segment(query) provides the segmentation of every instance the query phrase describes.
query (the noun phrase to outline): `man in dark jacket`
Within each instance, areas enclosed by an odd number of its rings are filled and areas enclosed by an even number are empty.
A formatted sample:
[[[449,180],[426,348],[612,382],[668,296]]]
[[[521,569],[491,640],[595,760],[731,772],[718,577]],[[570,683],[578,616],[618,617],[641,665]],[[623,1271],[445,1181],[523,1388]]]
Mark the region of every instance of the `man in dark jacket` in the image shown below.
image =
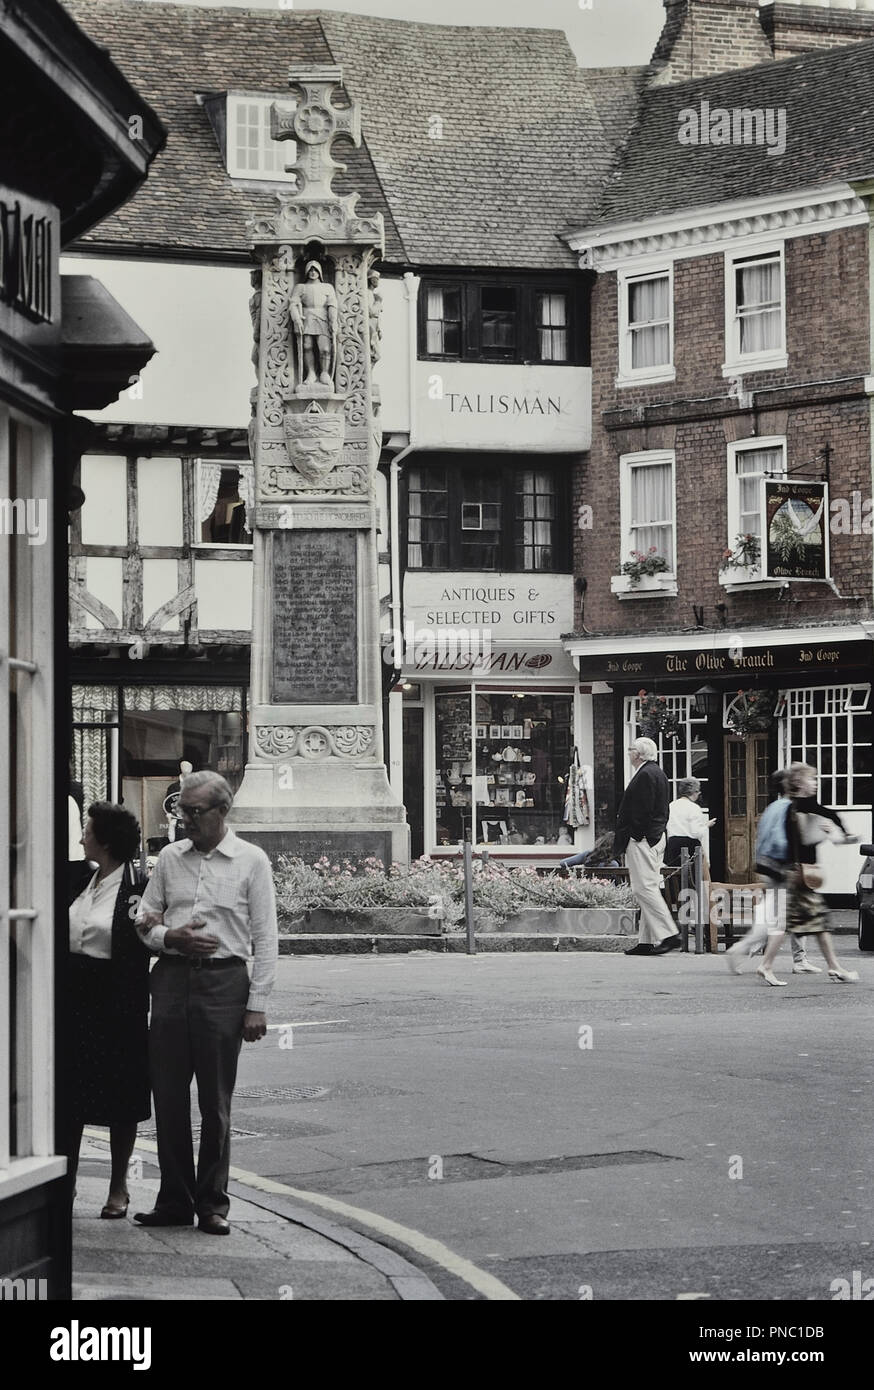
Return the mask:
[[[668,779],[657,763],[657,746],[653,740],[644,737],[633,741],[630,752],[630,762],[634,774],[625,791],[618,810],[614,853],[625,853],[631,887],[640,907],[639,943],[625,952],[629,955],[664,955],[680,945],[680,936],[663,897],[660,886],[661,868],[665,845],[670,796]]]

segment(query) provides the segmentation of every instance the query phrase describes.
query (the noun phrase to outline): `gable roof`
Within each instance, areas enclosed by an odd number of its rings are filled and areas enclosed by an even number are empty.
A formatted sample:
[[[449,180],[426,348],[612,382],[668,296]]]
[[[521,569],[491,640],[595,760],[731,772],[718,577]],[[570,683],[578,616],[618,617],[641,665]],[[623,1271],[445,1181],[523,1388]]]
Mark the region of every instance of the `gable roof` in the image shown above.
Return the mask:
[[[337,192],[359,191],[362,212],[382,211],[386,222],[386,260],[407,264],[572,268],[577,260],[558,236],[573,216],[594,214],[619,141],[632,119],[644,69],[580,70],[561,30],[445,26],[312,10],[205,8],[138,0],[63,0],[79,24],[110,51],[117,65],[157,110],[170,135],[145,187],[83,244],[247,255],[246,219],[273,208],[273,192],[240,187],[229,179],[205,110],[195,94],[237,89],[285,93],[291,64],[336,63],[343,67],[345,88],[362,103],[362,148],[338,142],[336,157],[348,166],[333,182]],[[441,138],[430,137],[433,115],[443,120]]]
[[[637,118],[605,187],[596,219],[587,222],[584,215],[577,220],[578,227],[645,219],[698,207],[786,193],[866,177],[874,174],[874,42],[864,42],[720,75],[642,91]],[[770,153],[766,144],[686,145],[679,143],[680,113],[691,108],[699,113],[704,100],[711,110],[758,110],[785,113],[785,153]]]

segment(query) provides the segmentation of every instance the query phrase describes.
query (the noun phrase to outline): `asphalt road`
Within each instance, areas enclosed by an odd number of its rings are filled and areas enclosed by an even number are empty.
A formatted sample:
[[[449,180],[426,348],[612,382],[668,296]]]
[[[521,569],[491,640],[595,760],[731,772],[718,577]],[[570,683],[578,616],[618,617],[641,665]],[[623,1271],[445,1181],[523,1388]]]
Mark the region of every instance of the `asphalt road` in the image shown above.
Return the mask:
[[[364,1230],[424,1267],[448,1299],[482,1298],[470,1269],[485,1272],[523,1300],[833,1300],[833,1281],[874,1276],[871,1167],[874,957],[859,955],[851,937],[837,942],[843,964],[861,970],[861,983],[841,986],[823,975],[792,976],[786,947],[777,967],[790,986],[770,989],[752,973],[731,977],[721,957],[671,955],[654,961],[599,954],[282,958],[267,1040],[244,1048],[235,1103],[232,1163],[357,1210]],[[428,1239],[416,1251],[396,1228],[375,1230],[372,1221],[387,1220]]]

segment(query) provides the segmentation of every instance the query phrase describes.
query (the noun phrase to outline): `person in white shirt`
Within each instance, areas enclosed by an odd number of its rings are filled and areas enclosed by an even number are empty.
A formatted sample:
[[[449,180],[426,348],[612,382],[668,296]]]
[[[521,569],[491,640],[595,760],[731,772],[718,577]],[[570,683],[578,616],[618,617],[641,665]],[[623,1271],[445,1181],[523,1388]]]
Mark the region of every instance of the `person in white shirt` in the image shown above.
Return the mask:
[[[231,1104],[241,1041],[255,1042],[266,1034],[266,1004],[274,982],[278,945],[275,899],[270,863],[262,849],[239,838],[224,825],[234,797],[226,780],[214,772],[200,771],[185,778],[177,808],[186,837],[162,848],[141,904],[140,932],[147,945],[160,956],[151,974],[152,1006],[149,1046],[161,1184],[154,1211],[134,1215],[143,1226],[191,1225],[196,1213],[199,1229],[209,1234],[228,1234]],[[190,1116],[190,1082],[196,1077],[201,1118],[200,1149],[195,1173]],[[255,954],[250,983],[247,965],[250,954]]]
[[[688,847],[692,850],[703,843],[707,830],[716,824],[716,817],[708,819],[706,814],[697,803],[701,793],[701,783],[695,778],[680,780],[677,785],[677,797],[669,803],[669,813],[666,832],[668,839],[665,858],[666,863],[679,862],[679,858],[670,860],[671,840],[681,840],[688,843]]]

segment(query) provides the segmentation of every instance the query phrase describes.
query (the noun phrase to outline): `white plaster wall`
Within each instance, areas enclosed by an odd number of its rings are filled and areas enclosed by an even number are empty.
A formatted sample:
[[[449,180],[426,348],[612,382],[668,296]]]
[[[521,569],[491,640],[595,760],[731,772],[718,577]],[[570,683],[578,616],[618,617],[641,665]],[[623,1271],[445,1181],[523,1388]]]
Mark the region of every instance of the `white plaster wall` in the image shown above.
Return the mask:
[[[81,485],[85,495],[85,501],[81,510],[81,542],[86,545],[127,545],[127,505],[126,458],[119,456],[88,455],[82,456]]]
[[[176,597],[179,590],[177,560],[172,559],[143,559],[143,619],[145,624],[163,604]],[[160,630],[168,632],[179,632],[179,617],[175,616],[163,624]]]
[[[64,256],[61,263],[62,273],[95,275],[153,341],[158,351],[143,371],[141,383],[123,391],[120,400],[97,412],[83,412],[93,418],[108,421],[246,428],[250,416],[249,393],[256,380],[251,360],[252,330],[248,302],[251,291],[247,267],[206,266],[149,261]]]
[[[122,559],[114,557],[87,557],[85,567],[85,586],[88,591],[106,605],[115,615],[121,624],[123,616],[123,584]],[[102,624],[95,618],[77,608],[77,620],[82,619],[86,628],[102,629]]]
[[[137,465],[138,519],[139,541],[142,546],[183,546],[183,515],[182,468],[180,458],[138,458]]]
[[[409,431],[409,357],[411,350],[408,322],[408,307],[403,278],[391,279],[382,278],[379,287],[383,302],[381,324],[382,332],[380,360],[374,366],[373,381],[380,388],[381,400],[380,422],[384,433]]]
[[[198,628],[205,631],[250,630],[252,626],[252,561],[194,560],[194,581],[198,604]]]

